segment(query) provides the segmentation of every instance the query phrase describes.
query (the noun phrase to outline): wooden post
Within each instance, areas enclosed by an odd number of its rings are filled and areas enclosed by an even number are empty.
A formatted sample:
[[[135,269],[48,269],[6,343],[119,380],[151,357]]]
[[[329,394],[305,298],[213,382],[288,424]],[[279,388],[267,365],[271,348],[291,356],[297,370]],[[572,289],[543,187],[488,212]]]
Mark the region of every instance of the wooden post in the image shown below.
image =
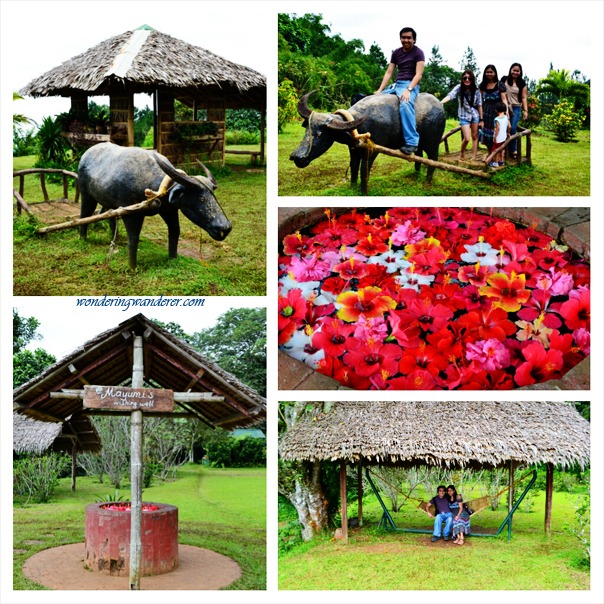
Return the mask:
[[[142,455],[143,419],[141,410],[136,410],[131,412],[131,528],[130,551],[130,590],[140,590],[141,560],[141,553],[142,545],[141,541],[142,521]],[[143,337],[136,335],[134,339],[132,383],[133,388],[143,388]]]
[[[546,463],[546,495],[545,514],[544,527],[546,535],[549,537],[551,536],[551,521],[552,509],[553,487],[553,483],[554,467],[553,463]]]
[[[261,165],[264,165],[265,159],[265,144],[266,122],[266,107],[261,108],[261,115],[260,132],[261,136],[260,141],[260,161]]]
[[[346,462],[343,458],[340,463],[340,486],[341,508],[341,522],[342,540],[346,545],[348,542],[348,528],[347,505],[346,473]]]
[[[361,527],[363,523],[362,520],[362,511],[363,484],[362,465],[359,461],[357,468],[357,486],[358,518],[358,526]]]
[[[71,491],[75,493],[76,485],[76,467],[77,449],[77,445],[74,441],[72,451],[72,457],[71,480]]]

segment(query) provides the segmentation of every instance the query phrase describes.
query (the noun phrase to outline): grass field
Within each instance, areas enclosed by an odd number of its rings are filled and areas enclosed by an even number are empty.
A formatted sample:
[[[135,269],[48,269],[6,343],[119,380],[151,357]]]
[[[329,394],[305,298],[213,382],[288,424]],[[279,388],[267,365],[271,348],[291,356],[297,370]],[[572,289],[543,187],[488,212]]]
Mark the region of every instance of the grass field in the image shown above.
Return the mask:
[[[551,133],[540,130],[532,134],[532,165],[512,166],[500,171],[489,180],[440,170],[435,171],[432,184],[426,183],[426,166],[422,167],[418,178],[413,164],[403,160],[382,155],[377,158],[371,171],[368,195],[373,196],[584,196],[590,195],[590,131],[579,131],[577,142],[563,143],[556,141]],[[358,187],[350,187],[348,170],[349,156],[347,147],[335,143],[324,155],[314,160],[307,168],[299,169],[289,160],[289,156],[302,140],[303,130],[299,124],[291,124],[279,135],[278,146],[279,161],[278,178],[279,196],[352,196],[359,195]],[[450,152],[458,151],[461,143],[459,135],[452,135]],[[456,121],[448,120],[445,133],[458,126]],[[441,144],[441,154],[445,150]]]
[[[77,229],[68,229],[40,237],[36,235],[36,226],[65,221],[49,204],[41,204],[36,212],[42,216],[40,223],[34,223],[24,214],[14,219],[14,295],[264,295],[266,290],[266,174],[264,169],[250,169],[248,156],[228,156],[228,169],[214,169],[219,185],[217,197],[225,213],[233,225],[233,230],[222,243],[215,240],[180,214],[181,231],[178,259],[168,260],[167,228],[160,216],[146,217],[138,250],[138,265],[135,272],[128,269],[127,239],[124,227],[120,225],[116,253],[109,255],[109,247],[112,237],[107,223],[91,224],[87,241],[80,240]],[[27,202],[42,199],[39,182],[36,176],[27,176],[24,197]],[[24,169],[33,165],[34,157],[21,157],[14,160],[14,170]],[[62,197],[62,185],[48,185],[50,198]],[[79,207],[74,205],[67,210],[73,215],[79,215]],[[13,186],[18,187],[18,178]]]
[[[582,566],[580,550],[576,541],[564,528],[575,519],[573,504],[578,496],[565,493],[554,493],[551,539],[546,537],[543,528],[544,493],[534,496],[531,512],[523,511],[522,504],[514,516],[512,540],[507,542],[507,529],[497,538],[469,537],[462,547],[442,540],[432,544],[430,534],[391,532],[376,529],[382,512],[374,495],[366,494],[363,501],[363,527],[351,529],[347,546],[329,534],[297,546],[279,557],[279,588],[287,590],[576,590],[587,590],[590,586],[590,573]],[[393,517],[399,528],[431,529],[431,519],[408,503]],[[497,511],[485,510],[472,517],[472,528],[477,532],[492,532],[502,523],[508,508],[502,501]],[[356,504],[349,504],[349,515],[356,515]]]
[[[178,480],[154,485],[144,490],[143,500],[167,503],[179,507],[179,543],[206,548],[232,558],[241,566],[243,576],[226,589],[247,590],[261,590],[266,588],[266,473],[265,468],[219,469],[190,464],[178,470]],[[62,479],[50,502],[46,504],[31,504],[24,507],[15,506],[13,513],[14,535],[13,581],[15,590],[46,589],[23,576],[22,567],[27,558],[41,550],[71,543],[84,542],[85,505],[116,491],[109,485],[102,485],[90,477],[78,478],[75,494],[70,491],[70,478]],[[121,489],[118,493],[129,499],[129,490]]]

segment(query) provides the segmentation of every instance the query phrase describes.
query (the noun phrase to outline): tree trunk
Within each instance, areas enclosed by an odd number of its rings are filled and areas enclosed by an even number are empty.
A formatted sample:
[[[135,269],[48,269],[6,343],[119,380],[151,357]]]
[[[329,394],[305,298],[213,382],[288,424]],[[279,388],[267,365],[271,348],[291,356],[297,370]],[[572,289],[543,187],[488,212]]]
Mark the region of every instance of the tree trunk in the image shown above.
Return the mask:
[[[328,518],[326,501],[322,489],[320,480],[321,466],[320,462],[313,462],[304,464],[306,470],[301,477],[295,480],[295,489],[290,495],[290,500],[297,510],[299,520],[302,525],[302,540],[309,541],[319,532],[327,528]]]

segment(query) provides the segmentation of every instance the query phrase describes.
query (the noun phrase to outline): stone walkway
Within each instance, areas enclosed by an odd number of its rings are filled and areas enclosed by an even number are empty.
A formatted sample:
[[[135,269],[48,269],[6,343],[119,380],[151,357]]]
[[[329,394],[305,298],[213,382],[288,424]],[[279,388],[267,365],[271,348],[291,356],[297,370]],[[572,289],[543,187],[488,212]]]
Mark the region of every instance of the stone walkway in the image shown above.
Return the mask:
[[[494,215],[531,227],[568,246],[588,261],[590,260],[590,209],[585,207],[573,208],[539,208],[497,207],[492,209]],[[306,364],[279,351],[278,358],[278,389],[283,390],[349,390],[337,381],[316,372]],[[279,230],[278,234],[280,242],[287,235],[325,218],[325,207],[300,208],[280,207],[278,211]],[[590,388],[590,358],[588,357],[559,379],[518,389],[520,390],[582,390]],[[347,212],[351,208],[332,208],[333,213]],[[487,213],[491,210],[481,208],[482,213]],[[365,208],[357,208],[361,211]]]

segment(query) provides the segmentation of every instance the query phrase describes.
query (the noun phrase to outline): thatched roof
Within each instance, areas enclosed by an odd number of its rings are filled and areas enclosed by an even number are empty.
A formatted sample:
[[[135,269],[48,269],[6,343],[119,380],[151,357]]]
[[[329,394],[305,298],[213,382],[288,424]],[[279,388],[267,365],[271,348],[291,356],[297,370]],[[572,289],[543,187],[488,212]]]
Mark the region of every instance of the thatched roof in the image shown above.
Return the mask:
[[[81,417],[74,421],[60,422],[40,421],[14,412],[13,417],[13,452],[18,453],[30,453],[41,454],[48,450],[72,452],[74,443],[78,452],[85,451],[99,452],[101,448],[99,435],[88,417]]]
[[[253,425],[263,420],[266,414],[266,401],[258,393],[184,342],[148,319],[143,314],[138,314],[93,338],[47,369],[42,374],[13,390],[14,411],[44,421],[64,421],[69,417],[83,417],[82,400],[67,398],[51,398],[49,393],[72,389],[82,389],[84,384],[99,385],[127,385],[131,383],[132,371],[132,335],[144,335],[144,379],[151,387],[171,389],[176,392],[207,392],[217,396],[224,397],[224,401],[210,400],[175,404],[175,410],[192,414],[210,426],[228,429]]]
[[[175,38],[146,26],[132,30],[104,41],[65,62],[33,80],[19,92],[23,95],[36,97],[47,96],[70,96],[78,92],[90,95],[105,95],[112,91],[120,91],[132,93],[152,93],[158,89],[172,89],[177,96],[197,98],[201,91],[226,93],[225,98],[228,106],[241,106],[242,94],[248,101],[247,107],[261,106],[265,102],[266,78],[255,70],[232,62],[201,48]]]
[[[334,402],[330,411],[300,422],[282,436],[279,452],[284,460],[346,460],[352,462],[362,461],[371,464],[417,465],[495,467],[514,461],[527,466],[547,462],[563,467],[575,464],[586,466],[590,461],[590,425],[570,403],[560,402]]]

